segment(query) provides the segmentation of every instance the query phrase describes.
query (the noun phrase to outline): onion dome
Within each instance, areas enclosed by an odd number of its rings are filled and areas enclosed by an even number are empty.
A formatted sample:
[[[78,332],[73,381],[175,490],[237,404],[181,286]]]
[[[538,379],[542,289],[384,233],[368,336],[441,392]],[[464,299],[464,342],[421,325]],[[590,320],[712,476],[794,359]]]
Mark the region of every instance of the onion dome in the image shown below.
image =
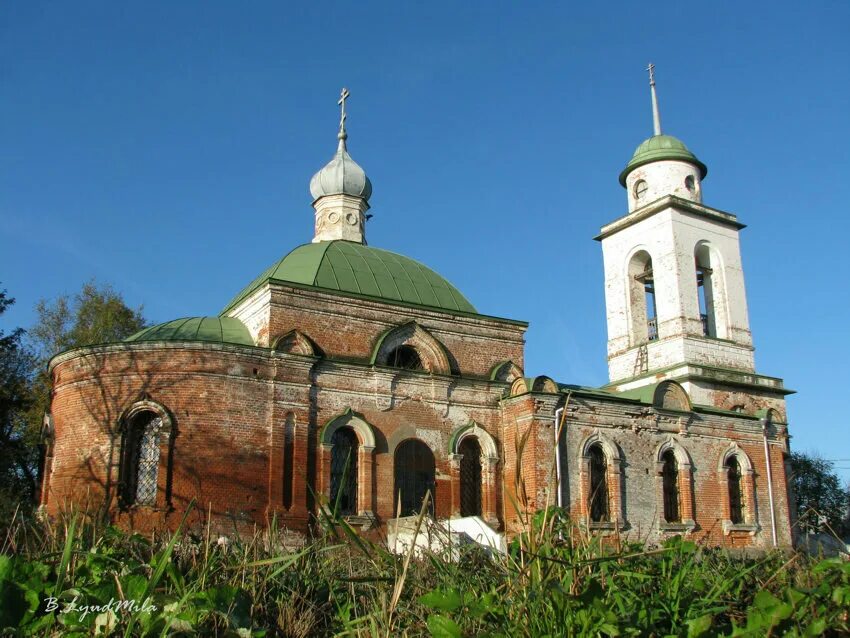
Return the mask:
[[[328,164],[313,176],[310,183],[310,191],[315,201],[324,196],[341,194],[359,197],[367,201],[372,193],[372,185],[365,172],[351,157],[347,151],[346,142],[348,136],[345,127],[346,114],[345,109],[345,101],[350,95],[348,90],[343,88],[339,102],[341,109],[340,129],[337,136],[339,141],[337,152]]]
[[[626,178],[634,169],[649,163],[665,160],[681,161],[689,163],[697,167],[700,172],[700,179],[704,179],[707,174],[707,167],[689,150],[682,141],[672,136],[663,134],[657,134],[649,138],[639,145],[624,170],[620,173],[619,180],[622,186],[626,187]]]
[[[351,158],[346,148],[344,133],[341,133],[338,150],[330,162],[312,177],[310,184],[310,190],[312,197],[316,200],[324,196],[342,194],[360,197],[368,201],[372,193],[372,185],[364,170]]]

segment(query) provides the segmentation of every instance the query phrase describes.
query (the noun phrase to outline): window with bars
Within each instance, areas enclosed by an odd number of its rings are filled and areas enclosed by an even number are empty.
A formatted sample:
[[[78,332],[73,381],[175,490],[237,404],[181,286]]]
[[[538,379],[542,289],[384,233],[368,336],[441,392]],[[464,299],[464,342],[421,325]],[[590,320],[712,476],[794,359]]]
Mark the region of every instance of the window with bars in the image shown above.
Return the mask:
[[[610,518],[609,507],[607,473],[607,460],[601,445],[594,445],[589,449],[590,481],[589,509],[591,522],[609,522]]]
[[[431,493],[429,509],[433,515],[436,496],[435,491],[435,461],[433,453],[427,445],[417,439],[409,439],[400,444],[397,448],[395,454],[395,479],[394,496],[396,500],[394,511],[400,511],[400,516],[410,516],[419,514],[427,493]]]
[[[742,475],[739,460],[733,456],[728,459],[726,463],[729,498],[730,521],[734,524],[743,524],[745,511]]]
[[[460,495],[461,499],[460,506],[461,516],[480,516],[482,512],[482,485],[481,446],[475,438],[467,437],[461,442],[458,451],[462,456],[460,464]]]
[[[678,465],[675,454],[672,450],[667,450],[662,457],[663,464],[662,469],[663,498],[664,518],[667,523],[681,523],[680,504],[679,477]]]
[[[123,499],[126,505],[156,505],[160,454],[160,433],[163,420],[154,412],[142,412],[132,418],[125,431],[123,467]]]
[[[335,431],[332,437],[331,468],[331,507],[337,507],[338,514],[347,515],[356,515],[358,510],[357,500],[358,482],[358,455],[359,441],[353,429],[349,427],[342,427]]]
[[[418,352],[414,347],[405,344],[397,347],[388,354],[387,364],[392,367],[413,370],[423,370],[424,367]]]

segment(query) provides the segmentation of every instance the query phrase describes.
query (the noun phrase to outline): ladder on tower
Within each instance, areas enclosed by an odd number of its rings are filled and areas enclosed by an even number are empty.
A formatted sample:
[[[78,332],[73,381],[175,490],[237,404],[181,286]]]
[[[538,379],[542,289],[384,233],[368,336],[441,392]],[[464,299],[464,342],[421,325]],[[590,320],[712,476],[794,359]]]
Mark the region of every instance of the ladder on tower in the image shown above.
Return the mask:
[[[648,352],[646,344],[642,344],[637,350],[635,363],[633,373],[633,377],[636,377],[644,373],[648,372]]]

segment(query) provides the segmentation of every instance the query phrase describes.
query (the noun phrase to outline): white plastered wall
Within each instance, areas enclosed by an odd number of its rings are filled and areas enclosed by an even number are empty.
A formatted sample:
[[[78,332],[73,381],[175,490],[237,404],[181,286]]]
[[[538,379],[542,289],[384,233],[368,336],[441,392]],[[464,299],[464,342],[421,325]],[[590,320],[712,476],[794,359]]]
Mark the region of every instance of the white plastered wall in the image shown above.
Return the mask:
[[[609,377],[613,381],[636,376],[637,349],[646,344],[644,371],[663,368],[688,361],[707,365],[755,371],[738,232],[734,226],[671,205],[602,239],[605,274],[608,333]],[[628,267],[632,255],[643,249],[652,256],[659,338],[649,343],[645,334],[632,328]],[[719,306],[717,316],[722,325],[717,332],[720,339],[703,337],[695,272],[695,249],[701,242],[709,244],[712,254],[715,304]]]
[[[629,212],[667,195],[673,195],[697,203],[702,203],[700,171],[696,166],[685,162],[669,160],[661,160],[641,166],[630,172],[626,179]],[[640,181],[645,181],[646,190],[640,198],[636,197],[635,186]],[[693,188],[688,188],[686,181],[689,176],[693,179]]]

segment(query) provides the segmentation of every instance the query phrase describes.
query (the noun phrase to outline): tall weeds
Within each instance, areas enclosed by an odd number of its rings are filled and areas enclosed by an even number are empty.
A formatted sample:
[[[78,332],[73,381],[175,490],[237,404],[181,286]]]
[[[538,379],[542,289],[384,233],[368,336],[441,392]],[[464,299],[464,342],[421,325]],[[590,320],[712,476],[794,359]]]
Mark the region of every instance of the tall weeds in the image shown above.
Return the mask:
[[[324,531],[298,550],[286,550],[276,522],[246,538],[219,539],[206,528],[153,538],[101,526],[84,512],[74,512],[50,524],[18,525],[4,541],[0,564],[0,625],[15,635],[71,636],[92,634],[134,636],[202,635],[285,636],[526,636],[667,635],[690,636],[737,635],[841,635],[850,631],[850,565],[834,559],[811,564],[805,557],[775,553],[756,558],[740,558],[677,538],[654,550],[625,542],[619,549],[577,529],[559,509],[551,508],[528,517],[528,528],[513,541],[506,556],[492,556],[477,546],[452,547],[455,559],[425,550],[395,556],[380,543],[368,542],[333,512],[323,511]],[[148,607],[115,607],[122,601],[146,602]],[[86,606],[107,604],[111,599],[117,602],[108,610],[87,610]],[[418,518],[420,528],[426,524],[427,503]],[[74,600],[78,609],[60,614]]]

